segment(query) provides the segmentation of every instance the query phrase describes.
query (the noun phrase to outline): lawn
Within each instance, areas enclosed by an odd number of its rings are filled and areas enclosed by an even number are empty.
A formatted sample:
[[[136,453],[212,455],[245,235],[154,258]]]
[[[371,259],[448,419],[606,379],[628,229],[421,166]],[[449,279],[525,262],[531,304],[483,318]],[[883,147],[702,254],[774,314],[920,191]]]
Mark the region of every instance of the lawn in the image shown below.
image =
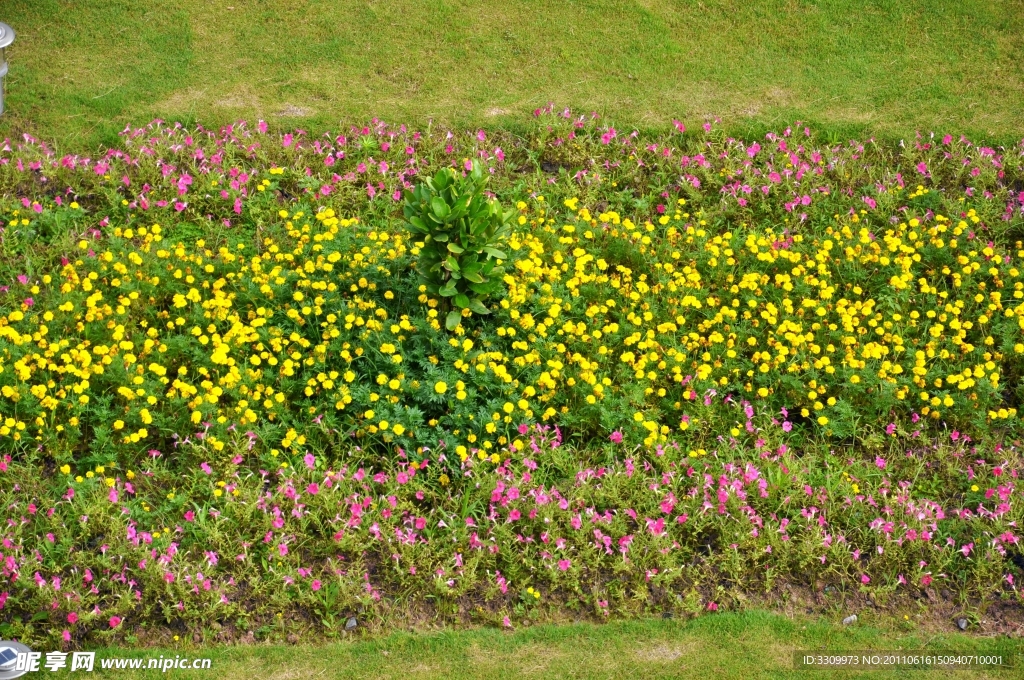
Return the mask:
[[[1016,641],[939,633],[909,632],[890,627],[858,626],[847,628],[833,622],[754,611],[749,613],[708,616],[689,621],[646,619],[601,625],[573,624],[539,626],[512,632],[483,629],[412,634],[399,633],[373,640],[354,640],[315,647],[270,645],[213,649],[164,647],[141,652],[115,648],[99,649],[97,658],[211,657],[213,672],[225,680],[265,677],[285,678],[464,679],[546,678],[611,679],[632,677],[655,678],[799,678],[810,680],[835,677],[836,672],[794,670],[794,651],[951,650],[967,654],[1003,654],[1006,658],[1015,657],[1023,647]],[[943,678],[964,677],[961,671],[919,670],[844,672],[842,677],[883,679],[912,677]],[[1004,678],[1014,671],[970,671],[970,678]],[[176,671],[175,677],[203,678],[212,671]],[[137,673],[132,677],[149,678],[166,677],[155,671]],[[96,676],[116,678],[125,671],[110,671]]]
[[[1,17],[19,33],[10,55],[8,112],[0,122],[0,136],[26,131],[75,151],[115,142],[121,128],[157,117],[214,124],[262,117],[277,126],[321,130],[374,116],[413,123],[430,120],[467,126],[515,124],[550,101],[584,111],[597,110],[623,126],[666,128],[674,117],[691,124],[719,115],[731,130],[763,130],[801,119],[843,134],[901,136],[931,130],[1007,139],[1024,127],[1024,3],[1017,1],[902,2],[681,0],[539,2],[535,1],[351,2],[347,0],[147,0],[7,0]]]

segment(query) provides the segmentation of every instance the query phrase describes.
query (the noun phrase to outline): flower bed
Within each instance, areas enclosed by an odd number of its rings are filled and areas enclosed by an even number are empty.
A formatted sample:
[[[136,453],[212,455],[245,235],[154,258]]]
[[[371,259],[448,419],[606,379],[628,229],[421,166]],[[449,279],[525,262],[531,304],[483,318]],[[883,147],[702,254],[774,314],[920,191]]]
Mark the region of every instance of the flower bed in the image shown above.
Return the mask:
[[[851,585],[885,597],[941,586],[973,598],[1013,597],[1023,561],[1016,536],[1022,363],[1023,147],[995,150],[946,137],[890,149],[869,143],[824,147],[799,128],[748,145],[713,130],[647,139],[549,110],[530,139],[488,133],[428,135],[379,123],[316,139],[238,126],[215,132],[154,125],[125,131],[123,147],[95,159],[56,155],[30,138],[0,155],[5,284],[0,319],[0,499],[9,510],[0,557],[2,634],[39,640],[61,622],[70,645],[153,627],[192,632],[214,622],[273,635],[283,612],[332,631],[348,612],[385,616],[428,604],[442,616],[463,617],[478,603],[482,619],[509,623],[568,608],[600,617],[649,609],[702,610],[787,580]],[[445,165],[468,171],[473,158],[490,171],[492,192],[515,212],[502,293],[489,300],[488,315],[466,311],[453,331],[412,268],[423,244],[402,225],[399,198],[423,175]]]

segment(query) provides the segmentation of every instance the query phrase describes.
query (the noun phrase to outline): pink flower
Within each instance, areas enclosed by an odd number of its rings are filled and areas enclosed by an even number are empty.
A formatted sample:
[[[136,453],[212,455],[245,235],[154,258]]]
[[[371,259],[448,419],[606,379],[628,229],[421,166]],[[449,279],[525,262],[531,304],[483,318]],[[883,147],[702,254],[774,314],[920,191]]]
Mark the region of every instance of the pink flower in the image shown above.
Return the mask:
[[[647,527],[651,534],[655,536],[662,536],[665,532],[665,523],[664,518],[660,518],[656,521],[645,517]]]
[[[621,431],[614,431],[609,438],[612,443],[618,444],[622,442],[623,436]]]
[[[71,638],[71,636],[69,630],[65,629],[62,633],[62,637],[65,642],[70,642]]]
[[[122,620],[119,616],[112,616],[109,620],[109,624],[110,628],[115,628],[121,624]]]
[[[304,463],[308,469],[313,469],[315,464],[315,459],[313,455],[308,452],[304,457]]]
[[[565,559],[558,561],[558,566],[561,571],[567,571],[571,566],[570,560]]]
[[[77,613],[73,612],[72,612],[67,615],[67,622],[72,625],[76,623],[77,622],[79,617],[78,617]]]
[[[866,574],[862,574],[861,578],[861,582],[864,584],[868,584],[871,580],[869,576]]]
[[[278,551],[280,556],[284,556],[288,554],[288,548],[286,544],[281,542],[278,546]]]
[[[322,585],[320,580],[314,580],[311,585],[311,587],[313,591],[317,591],[321,589]]]
[[[317,495],[319,492],[319,485],[315,482],[309,484],[306,490],[309,494],[313,495]]]
[[[718,607],[717,603],[713,602],[709,602],[707,606],[708,611],[714,612],[718,610],[719,607]]]

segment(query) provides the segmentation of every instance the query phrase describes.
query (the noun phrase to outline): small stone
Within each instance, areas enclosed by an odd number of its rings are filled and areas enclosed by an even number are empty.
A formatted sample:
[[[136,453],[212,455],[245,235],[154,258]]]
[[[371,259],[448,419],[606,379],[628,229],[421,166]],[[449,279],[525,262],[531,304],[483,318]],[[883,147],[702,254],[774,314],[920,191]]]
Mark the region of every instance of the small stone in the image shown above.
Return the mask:
[[[299,640],[299,636],[293,633],[288,635],[286,639],[289,644],[297,644]]]
[[[346,631],[352,631],[357,627],[358,623],[356,617],[351,617],[346,621],[345,628]]]
[[[961,617],[957,619],[956,624],[961,631],[965,631],[968,627],[969,623],[966,618]]]
[[[853,624],[857,622],[858,618],[856,614],[854,614],[842,619],[842,623],[845,627]]]

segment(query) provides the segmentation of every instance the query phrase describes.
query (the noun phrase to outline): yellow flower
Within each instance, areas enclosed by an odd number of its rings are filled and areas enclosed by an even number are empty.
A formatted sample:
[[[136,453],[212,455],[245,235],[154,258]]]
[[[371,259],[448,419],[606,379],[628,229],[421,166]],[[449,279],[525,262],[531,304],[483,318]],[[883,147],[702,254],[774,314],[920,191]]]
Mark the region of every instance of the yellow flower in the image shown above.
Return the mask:
[[[438,381],[434,386],[435,392],[439,394],[444,394],[447,389],[447,384],[443,381]]]

